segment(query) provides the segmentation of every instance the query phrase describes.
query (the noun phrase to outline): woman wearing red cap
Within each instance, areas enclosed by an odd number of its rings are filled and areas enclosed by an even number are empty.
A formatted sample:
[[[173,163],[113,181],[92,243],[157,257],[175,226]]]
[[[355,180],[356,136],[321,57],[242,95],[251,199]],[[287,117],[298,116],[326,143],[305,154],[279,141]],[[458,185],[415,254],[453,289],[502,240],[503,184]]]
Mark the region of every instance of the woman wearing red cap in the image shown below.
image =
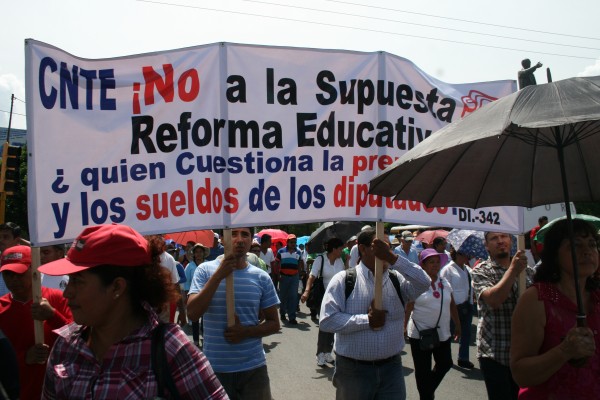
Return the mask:
[[[70,279],[64,294],[72,311],[75,322],[56,331],[59,337],[49,357],[42,399],[80,399],[84,398],[105,399],[145,398],[228,399],[205,356],[188,339],[178,325],[166,324],[163,334],[155,336],[153,346],[153,335],[160,326],[156,311],[177,297],[167,272],[158,262],[162,249],[159,243],[150,242],[130,227],[113,224],[86,228],[73,243],[66,258],[43,265],[38,270],[49,275],[69,275]],[[161,362],[160,356],[166,356],[166,361]]]

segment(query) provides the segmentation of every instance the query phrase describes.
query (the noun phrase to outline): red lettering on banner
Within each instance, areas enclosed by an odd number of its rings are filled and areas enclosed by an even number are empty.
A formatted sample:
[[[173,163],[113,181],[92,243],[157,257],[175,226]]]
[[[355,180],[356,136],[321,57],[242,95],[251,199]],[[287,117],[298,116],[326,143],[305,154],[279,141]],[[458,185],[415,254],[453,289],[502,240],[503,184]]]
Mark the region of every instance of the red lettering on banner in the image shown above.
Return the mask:
[[[190,69],[183,72],[177,80],[177,92],[174,85],[175,73],[172,64],[162,64],[163,73],[158,72],[151,66],[146,66],[142,67],[142,72],[144,79],[144,92],[143,101],[145,106],[155,104],[155,90],[161,97],[164,102],[169,103],[174,101],[176,91],[179,99],[185,102],[192,102],[198,97],[200,90],[200,78],[196,69]],[[134,82],[132,87],[133,91],[133,96],[132,100],[133,106],[133,113],[137,115],[141,113],[140,93],[141,87],[141,82]]]
[[[164,192],[138,196],[136,200],[136,205],[139,211],[136,216],[139,220],[144,221],[152,217],[156,219],[168,218],[171,216],[179,217],[185,214],[192,215],[196,213],[195,209],[201,214],[208,214],[225,212],[231,214],[237,212],[239,208],[239,202],[237,198],[238,190],[234,188],[229,188],[222,190],[217,187],[212,187],[210,178],[205,178],[204,185],[194,189],[194,183],[191,179],[186,182],[186,187],[185,192],[182,190],[176,190],[171,193]]]

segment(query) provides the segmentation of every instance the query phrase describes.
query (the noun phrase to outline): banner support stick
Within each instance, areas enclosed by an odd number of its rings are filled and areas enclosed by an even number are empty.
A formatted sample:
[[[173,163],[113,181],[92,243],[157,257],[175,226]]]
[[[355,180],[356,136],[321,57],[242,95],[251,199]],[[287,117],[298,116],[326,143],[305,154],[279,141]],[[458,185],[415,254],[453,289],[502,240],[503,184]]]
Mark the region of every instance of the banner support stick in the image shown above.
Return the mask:
[[[235,306],[234,285],[233,272],[227,276],[226,281],[226,298],[227,320],[227,326],[230,327],[235,325]],[[231,229],[224,229],[223,232],[224,249],[225,257],[232,253],[232,234]]]
[[[383,261],[378,258],[375,258],[375,276],[374,299],[374,307],[379,310],[383,309],[382,294],[383,268]],[[381,240],[384,240],[384,223],[377,220],[376,225],[376,237]]]

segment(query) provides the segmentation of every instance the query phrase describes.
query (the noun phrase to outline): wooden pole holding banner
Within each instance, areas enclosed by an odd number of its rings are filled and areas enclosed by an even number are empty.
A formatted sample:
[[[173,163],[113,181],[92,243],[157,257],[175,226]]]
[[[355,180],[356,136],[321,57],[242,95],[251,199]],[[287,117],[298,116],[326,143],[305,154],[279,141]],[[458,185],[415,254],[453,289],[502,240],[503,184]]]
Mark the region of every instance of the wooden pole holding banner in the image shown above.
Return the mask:
[[[42,298],[41,287],[41,275],[38,271],[38,267],[40,266],[40,247],[32,247],[31,249],[32,265],[31,263],[32,273],[32,293],[33,303],[40,303]],[[38,320],[34,320],[34,332],[35,344],[44,344],[44,336],[43,321]]]
[[[234,285],[234,281],[233,272],[227,276],[226,281],[226,298],[227,320],[227,326],[230,327],[235,325],[235,306]],[[227,256],[232,253],[232,234],[231,229],[224,229],[223,233],[224,251],[224,255]]]
[[[518,283],[518,291],[519,297],[523,294],[526,288],[526,283],[527,271],[526,269],[519,274]],[[525,251],[525,238],[524,234],[520,234],[517,238],[517,251],[521,250]]]
[[[374,307],[379,310],[383,310],[382,292],[383,270],[383,261],[378,258],[375,258],[375,276],[374,299]],[[377,221],[376,224],[376,237],[381,240],[384,240],[384,223]]]

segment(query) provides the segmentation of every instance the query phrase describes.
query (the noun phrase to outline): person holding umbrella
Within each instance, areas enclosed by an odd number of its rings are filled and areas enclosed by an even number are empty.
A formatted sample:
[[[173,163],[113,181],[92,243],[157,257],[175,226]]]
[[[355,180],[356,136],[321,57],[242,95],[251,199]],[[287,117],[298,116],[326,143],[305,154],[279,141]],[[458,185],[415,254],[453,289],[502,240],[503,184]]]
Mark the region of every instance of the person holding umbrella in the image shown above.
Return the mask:
[[[534,285],[525,291],[518,303],[513,315],[511,352],[511,369],[514,379],[521,387],[518,399],[596,399],[600,391],[600,338],[597,334],[600,329],[600,278],[598,274],[599,259],[598,250],[600,239],[594,226],[580,219],[573,219],[573,228],[579,275],[574,276],[567,220],[557,221],[545,235],[541,261],[534,276]],[[587,323],[587,327],[576,327],[576,284],[585,289],[582,294]]]

